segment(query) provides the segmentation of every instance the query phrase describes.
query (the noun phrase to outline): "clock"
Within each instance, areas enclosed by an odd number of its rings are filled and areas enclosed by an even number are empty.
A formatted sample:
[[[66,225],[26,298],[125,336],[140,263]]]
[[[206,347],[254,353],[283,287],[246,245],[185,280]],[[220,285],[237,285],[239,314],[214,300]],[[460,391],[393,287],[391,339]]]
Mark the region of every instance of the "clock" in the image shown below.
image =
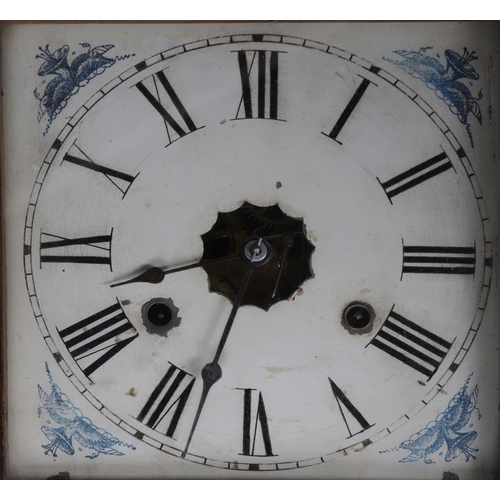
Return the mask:
[[[479,359],[499,343],[489,328],[498,327],[498,314],[488,317],[492,294],[497,215],[489,184],[499,182],[491,170],[479,123],[459,122],[481,116],[478,101],[456,84],[459,78],[478,79],[473,50],[457,48],[460,30],[443,38],[441,82],[416,78],[415,55],[400,50],[404,24],[391,42],[371,51],[361,25],[351,27],[364,42],[327,31],[339,25],[228,25],[160,26],[168,41],[156,35],[141,39],[145,26],[132,26],[132,40],[119,39],[130,54],[110,57],[113,45],[82,44],[89,50],[77,56],[75,39],[62,29],[53,42],[42,26],[36,33],[44,39],[37,61],[38,78],[45,78],[46,93],[37,92],[39,111],[47,117],[45,133],[36,127],[30,188],[11,159],[26,155],[17,137],[6,161],[8,208],[17,206],[15,179],[24,198],[24,221],[15,229],[7,225],[8,249],[23,265],[12,270],[11,280],[30,331],[11,338],[14,361],[22,344],[41,379],[18,382],[39,387],[30,428],[42,462],[58,459],[74,477],[87,477],[80,464],[93,459],[91,477],[122,477],[135,461],[145,460],[136,477],[280,477],[335,476],[336,463],[359,464],[402,442],[447,408],[456,388],[482,374],[485,392],[495,390],[494,369],[482,370]],[[454,427],[447,458],[469,462],[483,436]],[[76,27],[92,41],[108,37],[100,26]],[[465,405],[470,419],[478,397],[472,390]],[[381,23],[370,28],[379,41],[386,27]],[[22,476],[19,460],[13,459],[12,476]],[[19,362],[12,361],[16,386],[20,375]],[[384,455],[402,467],[400,454]],[[408,446],[414,461],[424,456]],[[373,464],[368,475],[383,476]],[[12,36],[21,36],[28,27],[19,27]],[[434,59],[423,51],[422,64]]]

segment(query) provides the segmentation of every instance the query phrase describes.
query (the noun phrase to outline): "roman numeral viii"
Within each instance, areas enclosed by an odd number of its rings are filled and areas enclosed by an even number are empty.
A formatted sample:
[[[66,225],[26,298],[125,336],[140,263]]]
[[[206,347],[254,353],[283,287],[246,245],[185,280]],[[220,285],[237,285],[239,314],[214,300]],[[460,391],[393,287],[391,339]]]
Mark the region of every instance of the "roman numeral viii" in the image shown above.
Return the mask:
[[[236,119],[241,118],[245,118],[278,119],[278,51],[249,51],[243,50],[237,52],[242,89],[242,94],[236,115]]]
[[[170,363],[170,366],[167,372],[152,392],[137,418],[141,422],[152,429],[157,430],[162,423],[163,429],[167,437],[173,437],[181,416],[184,410],[185,406],[195,382],[195,378],[193,378],[186,384],[186,377],[191,377],[193,376]],[[135,436],[142,439],[143,434],[139,431]],[[164,421],[168,415],[172,417],[169,422]],[[175,407],[174,413],[169,414]]]
[[[392,178],[380,184],[381,185],[392,204],[392,198],[430,179],[454,167],[444,151],[443,152]]]
[[[361,433],[373,426],[375,424],[369,424],[360,412],[346,396],[330,377],[329,379],[332,391],[337,403],[350,437]],[[358,430],[353,433],[354,426],[356,426]]]
[[[344,110],[338,119],[330,133],[326,135],[340,144],[342,144],[337,138],[339,134],[352,114],[354,110],[358,104],[368,88],[372,82],[364,77],[363,80],[357,89]],[[368,70],[372,73],[377,74],[380,70],[380,68],[373,66]]]
[[[163,71],[160,71],[140,82],[136,84],[136,87],[145,98],[150,105],[156,110],[164,122],[166,130],[169,145],[176,140],[198,129]],[[137,65],[137,69],[143,69],[143,63]]]
[[[382,326],[380,331],[368,345],[374,346],[419,372],[425,375],[430,379],[435,373],[451,348],[452,344],[393,311],[392,310],[388,317]]]
[[[40,246],[40,263],[69,263],[86,264],[109,265],[111,270],[111,249],[112,235],[113,231],[108,235],[92,236],[72,239],[42,232]]]
[[[273,453],[270,434],[268,421],[262,393],[259,390],[257,407],[255,416],[252,415],[252,395],[255,389],[245,388],[239,388],[243,393],[243,434],[242,451],[241,455],[252,456],[275,456]],[[259,426],[261,439],[258,439],[257,433]],[[256,450],[256,445],[259,440],[260,442]]]
[[[138,337],[138,334],[128,320],[119,303],[116,303],[62,330],[58,330],[60,336],[69,352],[87,377],[116,355]],[[122,336],[121,340],[116,339],[118,335]],[[130,334],[125,335],[125,331]]]
[[[65,154],[63,160],[74,165],[102,174],[122,193],[123,197],[125,196],[128,190],[138,174],[135,177],[120,171],[112,169],[108,167],[97,164],[92,161],[89,156],[84,153],[76,144],[73,144],[68,153]]]
[[[468,274],[473,275],[475,271],[475,247],[457,247],[435,246],[403,246],[403,273],[444,274]]]

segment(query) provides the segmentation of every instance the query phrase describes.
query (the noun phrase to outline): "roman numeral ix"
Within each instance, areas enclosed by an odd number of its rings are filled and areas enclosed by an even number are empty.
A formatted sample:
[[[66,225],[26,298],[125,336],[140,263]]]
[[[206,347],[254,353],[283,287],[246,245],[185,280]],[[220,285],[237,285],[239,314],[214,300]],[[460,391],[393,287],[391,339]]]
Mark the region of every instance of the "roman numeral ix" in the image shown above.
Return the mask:
[[[109,235],[92,236],[72,239],[42,232],[40,240],[40,265],[43,263],[69,263],[86,264],[109,265],[111,270],[111,246],[113,229]]]
[[[473,275],[475,271],[475,247],[458,247],[436,246],[407,246],[403,245],[403,274],[408,273],[431,274],[468,274]]]
[[[195,378],[193,378],[185,385],[185,378],[193,376],[171,364],[171,363],[167,372],[152,392],[137,418],[141,422],[152,429],[157,430],[160,425],[163,422],[166,429],[165,433],[167,437],[173,437],[176,429],[185,407],[190,394],[195,382]],[[164,421],[167,416],[171,416],[168,426]],[[143,434],[139,431],[135,436],[142,439]],[[168,414],[176,407],[171,415]]]
[[[242,94],[236,115],[236,119],[241,118],[245,118],[278,119],[278,51],[249,51],[243,50],[237,52],[242,89]]]
[[[136,84],[136,87],[139,91],[159,114],[163,120],[165,125],[168,141],[167,146],[176,140],[198,129],[163,71],[159,71],[146,79]],[[137,69],[143,69],[143,63],[137,65]]]
[[[451,348],[452,344],[393,311],[392,310],[388,317],[382,326],[379,332],[368,345],[374,346],[419,372],[425,375],[430,379],[435,373]]]
[[[69,352],[87,377],[116,355],[138,337],[138,334],[128,320],[119,303],[116,303],[62,330],[58,330],[60,336]],[[117,340],[117,336],[130,331],[130,335]]]

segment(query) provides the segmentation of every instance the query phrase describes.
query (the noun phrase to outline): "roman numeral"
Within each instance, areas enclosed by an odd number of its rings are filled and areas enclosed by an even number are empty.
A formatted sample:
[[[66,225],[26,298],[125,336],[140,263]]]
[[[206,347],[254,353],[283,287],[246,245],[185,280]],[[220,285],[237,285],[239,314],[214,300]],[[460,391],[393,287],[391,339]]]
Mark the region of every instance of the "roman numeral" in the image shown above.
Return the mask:
[[[167,78],[164,72],[161,71],[156,73],[144,80],[136,84],[136,87],[162,118],[165,124],[169,145],[176,140],[198,129]]]
[[[238,389],[243,391],[243,443],[241,455],[254,456],[276,456],[273,453],[267,417],[262,393],[259,391],[258,401],[254,425],[252,425],[252,393],[255,389],[246,388]],[[261,438],[260,451],[256,450],[257,436],[257,431],[260,426]]]
[[[178,368],[170,363],[170,367],[165,375],[154,389],[140,413],[137,419],[152,429],[156,430],[164,420],[174,407],[175,408],[165,433],[167,437],[173,437],[181,416],[184,410],[185,406],[195,382],[194,377],[187,385],[183,383],[187,377],[193,377],[190,374]],[[142,438],[142,433],[138,432],[137,437]]]
[[[332,390],[345,424],[349,433],[349,437],[351,437],[365,431],[375,424],[369,424],[359,411],[351,402],[334,382],[330,377],[329,379]],[[354,433],[350,430],[354,422],[352,421],[355,420],[360,428],[360,430]],[[348,424],[351,423],[351,426]]]
[[[135,177],[130,175],[95,163],[74,143],[70,151],[74,147],[73,153],[66,153],[63,160],[72,164],[103,174],[121,193],[125,196],[133,181],[134,181],[138,174]]]
[[[372,82],[364,77],[363,80],[357,89],[331,131],[329,134],[324,134],[337,142],[342,145],[342,143],[336,139],[350,117],[366,91]],[[368,70],[376,75],[380,70],[380,68],[373,66]]]
[[[245,118],[278,119],[278,51],[244,51],[237,51],[242,89],[242,94],[236,115],[236,119],[241,118]]]
[[[385,182],[381,183],[381,185],[392,204],[392,198],[430,179],[454,167],[444,151],[443,152],[424,162],[400,174]]]
[[[94,372],[137,338],[138,334],[128,320],[119,303],[116,303],[62,330],[58,331],[60,336],[69,352],[87,377]],[[118,335],[123,336],[118,341]],[[123,335],[129,331],[129,335]]]
[[[403,246],[403,273],[444,274],[469,274],[473,275],[475,271],[475,247],[457,247],[435,246]]]
[[[111,249],[112,235],[113,231],[108,235],[104,235],[70,239],[47,233],[42,232],[40,242],[40,262],[55,263],[67,263],[109,265],[111,270]]]
[[[368,345],[372,345],[380,349],[391,356],[430,378],[433,376],[448,353],[453,344],[432,333],[400,315],[391,310],[391,312],[376,336]]]

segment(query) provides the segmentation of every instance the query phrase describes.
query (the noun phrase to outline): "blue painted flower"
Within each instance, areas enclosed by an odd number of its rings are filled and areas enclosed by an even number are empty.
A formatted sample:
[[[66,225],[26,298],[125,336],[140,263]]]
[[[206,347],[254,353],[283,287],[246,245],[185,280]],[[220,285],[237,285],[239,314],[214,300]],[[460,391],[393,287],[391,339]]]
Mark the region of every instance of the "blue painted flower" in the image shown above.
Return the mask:
[[[38,410],[39,418],[45,410],[50,417],[59,427],[42,426],[41,430],[50,442],[42,447],[46,454],[50,454],[56,458],[59,451],[72,456],[75,452],[73,444],[73,438],[82,446],[93,451],[92,455],[86,455],[87,458],[95,458],[102,454],[120,456],[124,454],[113,447],[118,446],[124,446],[135,450],[135,446],[124,443],[104,430],[94,425],[91,420],[83,416],[80,410],[73,405],[66,394],[62,393],[58,386],[54,383],[47,365],[46,370],[48,374],[52,389],[49,395],[38,385],[38,392],[42,405]]]
[[[400,444],[400,448],[410,451],[411,454],[399,461],[404,463],[413,462],[423,459],[425,463],[435,463],[428,456],[436,452],[446,443],[447,449],[445,460],[449,462],[461,455],[465,456],[466,461],[477,458],[472,454],[478,451],[470,446],[475,440],[477,436],[477,431],[459,432],[468,424],[473,412],[477,410],[478,390],[477,384],[471,394],[466,393],[469,378],[466,383],[452,399],[446,410],[442,413],[424,429],[413,435],[407,440]]]
[[[447,64],[446,69],[437,58],[431,57],[425,53],[433,47],[425,47],[417,51],[397,50],[393,52],[404,58],[401,62],[385,58],[384,59],[402,68],[412,76],[425,82],[428,87],[433,89],[440,99],[444,100],[450,109],[466,128],[473,147],[472,135],[468,121],[469,114],[473,114],[482,125],[482,117],[478,101],[482,99],[481,90],[475,98],[468,87],[458,80],[462,79],[479,80],[479,75],[470,63],[478,59],[474,51],[470,52],[465,47],[462,55],[450,50],[445,50],[445,56]]]
[[[40,54],[35,57],[44,60],[38,71],[38,76],[54,75],[54,78],[49,81],[41,97],[35,88],[34,95],[40,101],[37,118],[39,123],[46,114],[49,120],[44,135],[48,132],[52,122],[62,110],[71,96],[91,80],[102,73],[116,62],[129,56],[110,58],[104,55],[115,46],[113,44],[103,45],[93,48],[87,42],[79,45],[89,50],[79,55],[70,64],[67,59],[69,51],[69,46],[65,45],[51,53],[48,44],[44,49],[39,46]]]

